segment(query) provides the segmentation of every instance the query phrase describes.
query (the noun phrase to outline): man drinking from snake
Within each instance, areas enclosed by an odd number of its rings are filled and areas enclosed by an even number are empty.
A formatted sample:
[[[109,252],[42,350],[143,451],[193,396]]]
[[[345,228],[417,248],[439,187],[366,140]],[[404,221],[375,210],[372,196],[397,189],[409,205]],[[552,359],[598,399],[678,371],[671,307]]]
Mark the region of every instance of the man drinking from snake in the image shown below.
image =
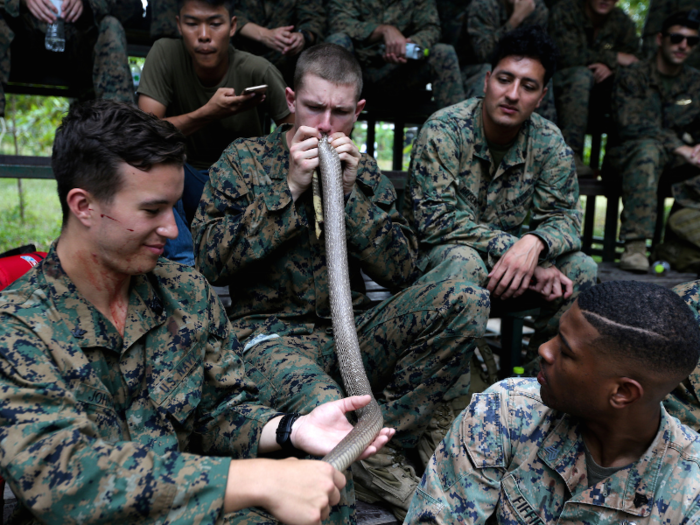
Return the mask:
[[[228,316],[243,347],[248,376],[259,388],[262,402],[284,412],[300,412],[344,396],[331,326],[326,260],[333,256],[316,234],[311,184],[313,173],[319,164],[318,141],[326,133],[341,159],[350,278],[355,319],[363,362],[386,425],[397,430],[393,440],[376,459],[353,464],[352,471],[358,496],[371,502],[381,499],[391,504],[397,517],[403,517],[419,480],[403,458],[407,449],[427,450],[426,461],[453,419],[451,401],[468,390],[469,364],[476,338],[483,333],[489,305],[487,292],[454,280],[422,282],[416,260],[417,239],[395,207],[396,192],[370,155],[361,154],[349,136],[363,106],[361,68],[351,53],[334,44],[322,44],[305,50],[298,60],[293,89],[286,88],[287,101],[296,123],[279,127],[267,137],[235,140],[213,166],[192,226],[197,267],[213,284],[228,285],[233,303]],[[360,271],[396,294],[377,306],[371,307]]]

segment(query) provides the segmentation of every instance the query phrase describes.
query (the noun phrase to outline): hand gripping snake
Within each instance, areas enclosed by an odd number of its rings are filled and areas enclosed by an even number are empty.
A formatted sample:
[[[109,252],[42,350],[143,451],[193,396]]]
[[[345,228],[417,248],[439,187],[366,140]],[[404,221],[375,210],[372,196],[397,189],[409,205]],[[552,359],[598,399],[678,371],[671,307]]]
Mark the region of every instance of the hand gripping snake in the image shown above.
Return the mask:
[[[318,178],[315,173],[313,179],[314,207],[316,215],[316,234],[320,238],[320,223],[324,223],[331,313],[336,353],[347,396],[364,395],[372,396],[370,404],[357,411],[359,419],[352,431],[332,450],[323,459],[341,472],[349,467],[373,441],[382,428],[383,420],[380,408],[373,395],[363,364],[354,319],[349,276],[345,224],[345,209],[341,162],[336,151],[324,135],[318,144],[319,170],[321,174],[322,204]]]

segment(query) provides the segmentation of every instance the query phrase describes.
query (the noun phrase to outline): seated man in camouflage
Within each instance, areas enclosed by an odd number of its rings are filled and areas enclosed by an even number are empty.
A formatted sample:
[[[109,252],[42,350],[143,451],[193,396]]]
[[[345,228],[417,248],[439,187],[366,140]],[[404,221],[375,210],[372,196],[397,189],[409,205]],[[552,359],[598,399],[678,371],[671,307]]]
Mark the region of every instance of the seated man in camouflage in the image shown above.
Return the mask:
[[[241,0],[235,5],[234,12],[237,18],[239,28],[235,41],[236,47],[267,59],[279,69],[288,85],[292,85],[296,62],[300,53],[305,49],[323,40],[326,22],[325,8],[323,0],[288,0],[280,1],[258,0]]]
[[[10,74],[10,47],[13,42],[43,60],[62,60],[76,67],[78,74],[76,78],[70,78],[72,87],[78,89],[85,98],[93,97],[134,103],[133,81],[129,67],[125,32],[120,22],[113,14],[122,10],[110,2],[91,0],[87,3],[91,8],[84,10],[82,0],[62,0],[61,15],[65,22],[66,48],[61,54],[44,50],[45,33],[48,25],[56,20],[58,12],[50,0],[2,0],[0,4],[0,118],[5,115],[5,100],[4,87],[8,83]]]
[[[282,411],[309,410],[321,402],[343,397],[331,326],[325,243],[315,232],[310,176],[318,165],[318,138],[327,133],[342,162],[349,264],[360,346],[368,376],[387,425],[398,431],[391,445],[382,455],[352,467],[359,498],[371,501],[383,499],[392,505],[397,516],[403,516],[419,479],[403,459],[403,450],[427,449],[426,462],[450,425],[453,399],[461,399],[469,383],[452,388],[463,373],[468,374],[476,338],[482,336],[488,312],[488,293],[455,280],[413,284],[417,276],[415,235],[396,209],[396,192],[370,155],[361,154],[349,136],[365,101],[359,100],[363,76],[357,60],[346,50],[334,44],[321,44],[304,51],[298,60],[293,89],[287,89],[288,105],[295,115],[295,124],[280,126],[270,136],[233,142],[214,166],[193,224],[197,268],[214,284],[228,285],[234,302],[229,312],[235,332],[244,345],[244,356],[250,377],[259,388],[262,401]],[[399,293],[372,308],[360,270],[378,283]]]
[[[401,0],[389,3],[378,0],[331,0],[328,5],[329,35],[326,40],[344,47],[355,54],[361,65],[365,84],[391,93],[408,88],[423,88],[427,83],[431,83],[435,101],[440,108],[465,100],[457,56],[452,46],[438,43],[440,36],[440,21],[435,3],[431,0]],[[428,58],[406,59],[406,44],[411,42],[429,51]]]
[[[555,523],[644,525],[694,523],[700,519],[700,435],[668,414],[660,401],[696,366],[700,352],[700,329],[690,310],[675,293],[656,284],[633,281],[607,282],[586,290],[562,317],[557,336],[539,348],[542,369],[536,379],[508,379],[475,396],[467,409],[459,416],[431,460],[412,503],[406,523],[536,524]]]
[[[491,58],[499,39],[506,33],[522,25],[536,25],[547,28],[548,9],[542,0],[474,0],[464,7],[465,11],[462,17],[463,26],[451,35],[444,32],[441,40],[454,46],[459,59],[466,97],[470,98],[484,95],[484,80],[487,72],[491,71]],[[556,123],[556,116],[551,81],[545,97],[535,112]],[[453,27],[445,16],[455,10],[456,6],[444,4],[461,4],[457,1],[443,2],[437,4],[443,27]]]
[[[346,478],[328,464],[318,461],[252,459],[290,445],[317,456],[326,453],[350,428],[344,413],[369,401],[369,396],[350,398],[317,409],[295,420],[260,404],[254,384],[246,378],[240,347],[217,297],[204,278],[191,268],[160,259],[165,239],[177,235],[172,209],[183,189],[184,138],[174,127],[125,104],[102,101],[73,107],[57,131],[52,162],[64,218],[61,235],[40,264],[0,295],[0,473],[20,500],[14,523],[143,523],[268,523],[275,522],[311,524],[331,516],[333,523],[346,523],[352,511],[347,497],[338,505]],[[393,433],[385,429],[365,453],[371,453]]]
[[[574,151],[577,171],[580,176],[591,176],[592,170],[582,162],[585,132],[591,115],[604,115],[609,110],[613,76],[616,71],[637,61],[639,42],[634,22],[623,10],[615,6],[616,0],[561,0],[551,8],[549,23],[549,31],[558,47],[558,70],[553,79],[558,123],[566,142]]]
[[[648,9],[642,34],[642,54],[644,58],[651,58],[655,56],[659,46],[657,42],[657,35],[662,29],[663,22],[670,16],[677,12],[700,8],[700,4],[695,0],[650,0]],[[696,46],[691,51],[685,63],[689,66],[700,70],[700,52]]]
[[[616,132],[609,137],[606,159],[622,178],[622,200],[624,208],[621,217],[620,239],[625,242],[625,250],[620,259],[620,267],[625,270],[646,272],[650,266],[646,255],[646,240],[653,238],[656,219],[657,191],[661,177],[675,182],[672,188],[677,207],[687,207],[687,211],[675,211],[669,223],[672,227],[683,222],[697,223],[700,218],[700,108],[700,72],[684,64],[692,47],[698,43],[699,12],[684,11],[671,16],[665,21],[657,38],[659,47],[654,58],[627,67],[617,75],[613,95],[613,117],[616,123]]]
[[[491,291],[491,308],[529,309],[537,306],[541,311],[535,320],[536,333],[530,343],[533,349],[556,333],[559,318],[581,291],[595,282],[597,268],[592,259],[580,252],[578,186],[571,152],[552,123],[533,113],[542,98],[555,67],[555,48],[550,38],[538,28],[524,26],[506,34],[499,42],[493,61],[493,71],[486,76],[485,99],[471,99],[436,113],[425,123],[413,148],[404,213],[418,231],[422,257],[421,268],[430,272],[423,278],[464,280]],[[529,214],[529,231],[522,236],[522,226]]]

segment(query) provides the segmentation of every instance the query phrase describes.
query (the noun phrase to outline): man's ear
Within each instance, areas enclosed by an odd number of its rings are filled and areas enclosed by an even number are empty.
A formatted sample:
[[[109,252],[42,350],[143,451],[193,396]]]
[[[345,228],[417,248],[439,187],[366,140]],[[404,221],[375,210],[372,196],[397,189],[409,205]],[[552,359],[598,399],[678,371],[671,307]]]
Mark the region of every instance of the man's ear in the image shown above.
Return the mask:
[[[95,211],[93,208],[94,199],[89,192],[81,188],[73,188],[68,193],[66,197],[66,201],[71,214],[74,215],[77,220],[86,227],[93,225]]]
[[[616,409],[624,409],[644,396],[644,388],[639,382],[631,378],[625,377],[620,377],[615,385],[615,387],[611,393],[609,400],[611,406]]]
[[[357,102],[355,113],[355,122],[358,119],[360,114],[364,108],[366,104],[366,100],[362,99]]]
[[[292,114],[294,114],[296,110],[295,103],[295,93],[290,87],[286,87],[285,90],[285,97],[287,102],[288,108]]]
[[[232,15],[231,20],[231,27],[229,35],[230,38],[233,38],[237,29],[237,17]]]
[[[548,89],[549,88],[545,87],[541,96],[537,103],[536,108],[539,108],[544,98],[547,93]]]
[[[180,35],[181,37],[182,35],[182,31],[181,29],[180,18],[178,14],[176,17],[176,23],[178,31]]]
[[[487,89],[488,82],[492,72],[490,71],[488,71],[485,76],[484,85],[484,93],[486,93]]]
[[[658,47],[661,47],[663,36],[664,35],[660,32],[656,34],[656,36],[655,40]]]

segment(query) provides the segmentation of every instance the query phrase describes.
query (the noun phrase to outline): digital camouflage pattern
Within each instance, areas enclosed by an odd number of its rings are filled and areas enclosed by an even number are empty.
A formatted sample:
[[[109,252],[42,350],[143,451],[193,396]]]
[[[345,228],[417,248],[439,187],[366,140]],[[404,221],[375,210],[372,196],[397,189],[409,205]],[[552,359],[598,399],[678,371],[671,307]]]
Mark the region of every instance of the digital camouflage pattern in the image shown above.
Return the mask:
[[[176,18],[179,14],[178,5],[178,0],[149,0],[149,5],[151,9],[151,16],[150,35],[152,39],[156,39],[166,37],[175,38],[180,37],[176,22]]]
[[[593,525],[620,524],[650,525],[696,523],[700,516],[700,436],[668,415],[663,408],[659,431],[651,446],[640,459],[592,487],[588,486],[585,450],[580,424],[575,418],[547,407],[542,403],[537,382],[532,379],[510,379],[496,384],[482,394],[476,394],[468,408],[456,418],[451,429],[431,460],[413,500],[405,523],[458,523],[481,524],[487,523],[512,524],[564,523]]]
[[[315,43],[322,42],[325,35],[326,15],[323,0],[241,0],[235,3],[234,14],[237,18],[238,27],[235,42],[237,48],[265,58],[281,70],[289,69],[290,64],[293,73],[293,67],[299,55],[288,57],[259,43],[241,36],[240,31],[249,21],[269,29],[293,25],[293,31],[304,31],[312,35]]]
[[[295,410],[342,397],[337,361],[333,349],[324,243],[315,236],[311,191],[307,191],[294,203],[287,182],[289,155],[285,135],[291,126],[285,124],[266,137],[236,140],[213,167],[192,226],[197,267],[212,283],[229,286],[231,296],[237,298],[228,312],[235,331],[246,348],[244,355],[250,378],[260,387],[262,399],[276,408],[285,407]],[[432,410],[460,375],[467,372],[474,339],[482,334],[488,311],[488,294],[459,282],[419,282],[407,289],[418,276],[415,235],[395,208],[396,194],[391,182],[381,174],[373,158],[364,154],[359,165],[356,185],[346,202],[346,221],[351,285],[361,348],[372,387],[384,414],[385,424],[398,430],[392,442],[413,448],[430,418]],[[376,282],[394,291],[405,290],[374,308],[370,307],[360,269]]]
[[[559,126],[566,141],[578,154],[582,153],[584,137],[589,115],[591,91],[594,85],[593,73],[586,66],[595,63],[603,63],[614,72],[618,70],[617,53],[622,52],[639,55],[639,40],[633,20],[620,8],[614,7],[595,35],[592,22],[585,13],[585,0],[561,0],[552,7],[549,20],[549,33],[555,41],[559,52],[558,69],[554,76],[555,100]]]
[[[677,418],[683,423],[696,431],[700,432],[700,364],[682,383],[664,399],[663,403],[668,413]],[[700,281],[693,281],[673,287],[673,291],[680,295],[691,308],[700,324]]]
[[[405,88],[423,88],[426,83],[431,83],[435,100],[440,108],[465,100],[458,60],[454,48],[450,45],[438,43],[440,36],[440,21],[434,0],[399,0],[389,3],[378,0],[330,0],[328,6],[329,34],[326,41],[340,45],[355,54],[362,67],[365,82],[375,85],[376,89],[393,90],[398,86]],[[413,42],[430,51],[429,57],[422,60],[410,60],[405,64],[391,64],[384,61],[380,52],[381,41],[370,44],[366,40],[380,24],[392,25]]]
[[[580,252],[581,211],[578,202],[578,181],[575,174],[571,150],[566,146],[556,126],[535,114],[524,123],[515,141],[499,166],[494,166],[484,134],[481,99],[472,99],[435,113],[424,125],[413,147],[403,212],[418,232],[421,252],[421,269],[434,279],[459,279],[480,287],[486,286],[489,272],[500,258],[521,236],[521,227],[529,213],[529,232],[540,238],[547,247],[541,254],[540,264],[555,264],[575,283],[572,298],[543,306],[536,321],[538,332],[529,347],[535,348],[556,333],[559,318],[581,291],[595,283],[597,268],[592,260]]]
[[[700,9],[700,2],[697,0],[650,0],[643,31],[643,42],[642,46],[643,50],[643,56],[649,58],[655,55],[658,48],[656,41],[656,35],[661,31],[663,23],[668,17],[677,12],[693,9]],[[684,63],[689,66],[696,68],[700,68],[700,52],[697,45],[692,51]]]
[[[73,61],[84,63],[91,72],[95,97],[99,99],[112,99],[130,103],[134,102],[134,87],[129,65],[125,31],[120,22],[111,13],[112,5],[105,0],[91,0],[89,3],[94,15],[94,23],[97,28],[96,36],[89,30],[77,30],[73,24],[65,24],[67,46],[65,53],[70,54]],[[4,86],[9,80],[11,64],[10,46],[17,30],[34,33],[37,38],[42,38],[46,31],[46,24],[37,19],[24,7],[20,9],[19,0],[6,0],[4,13],[0,9],[0,116],[4,115],[5,101]],[[86,53],[86,48],[93,48],[93,54]]]
[[[258,403],[256,387],[246,377],[239,344],[231,330],[219,300],[204,278],[189,267],[160,260],[153,272],[133,277],[124,337],[78,291],[60,264],[53,244],[44,262],[0,294],[0,471],[21,503],[17,522],[30,522],[29,509],[47,523],[78,523],[97,520],[115,523],[212,523],[219,522],[230,459],[255,457],[262,426],[278,413]],[[252,510],[226,517],[239,517],[241,523],[271,521]]]
[[[616,78],[612,98],[613,118],[616,125],[616,133],[609,138],[606,159],[622,178],[622,196],[624,208],[622,213],[620,235],[621,240],[653,239],[657,207],[657,190],[662,173],[682,166],[686,163],[674,154],[674,150],[686,144],[695,145],[700,139],[700,72],[685,65],[672,83],[665,85],[661,79],[653,58],[632,65],[619,71]],[[673,194],[678,204],[684,207],[700,208],[700,178],[695,178],[672,185]]]

